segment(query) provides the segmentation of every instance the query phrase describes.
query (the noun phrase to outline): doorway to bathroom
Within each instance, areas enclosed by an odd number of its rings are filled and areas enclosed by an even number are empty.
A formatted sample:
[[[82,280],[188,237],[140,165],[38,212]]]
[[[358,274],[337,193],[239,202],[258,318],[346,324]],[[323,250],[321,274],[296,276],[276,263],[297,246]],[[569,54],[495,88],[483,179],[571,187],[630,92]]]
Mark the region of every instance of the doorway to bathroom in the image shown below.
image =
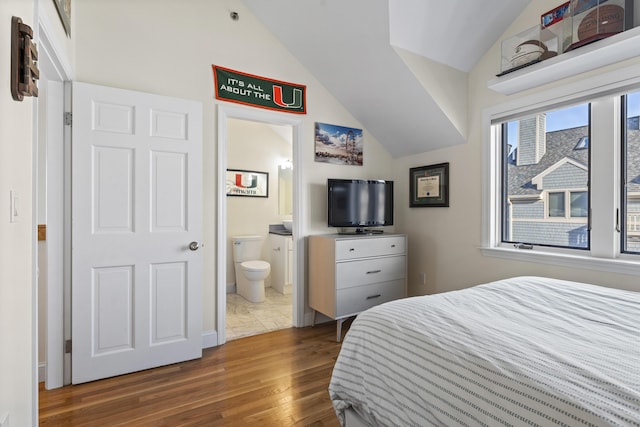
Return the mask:
[[[278,125],[241,119],[229,118],[227,124],[227,239],[228,250],[227,265],[226,338],[230,340],[292,327],[292,292],[291,273],[281,274],[284,270],[293,268],[286,254],[291,245],[288,241],[292,239],[291,232],[285,229],[283,221],[292,219],[292,175],[292,130],[290,125]]]
[[[296,285],[298,273],[295,237],[297,198],[294,191],[296,187],[295,152],[298,122],[278,114],[218,105],[219,147],[219,177],[224,185],[224,197],[219,198],[218,239],[218,343],[299,325],[300,316],[297,312],[302,294]],[[259,245],[256,259],[240,258],[234,249],[251,250],[248,245]],[[247,271],[247,260],[253,267],[257,261],[261,267]],[[263,274],[265,264],[269,272]],[[247,276],[252,278],[248,285]],[[264,275],[264,282],[259,278]]]

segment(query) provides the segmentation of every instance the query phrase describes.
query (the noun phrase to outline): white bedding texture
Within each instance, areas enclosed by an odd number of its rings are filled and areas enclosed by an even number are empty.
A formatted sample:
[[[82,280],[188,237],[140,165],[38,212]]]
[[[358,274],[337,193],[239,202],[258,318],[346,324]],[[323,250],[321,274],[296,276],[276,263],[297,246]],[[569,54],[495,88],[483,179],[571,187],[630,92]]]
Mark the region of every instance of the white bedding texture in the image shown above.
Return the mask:
[[[640,426],[640,293],[540,277],[520,277],[493,282],[459,291],[404,299],[383,304],[361,313],[350,327],[335,365],[329,389],[330,396],[340,421],[344,426],[344,411],[350,407],[367,423],[373,426],[521,426]]]

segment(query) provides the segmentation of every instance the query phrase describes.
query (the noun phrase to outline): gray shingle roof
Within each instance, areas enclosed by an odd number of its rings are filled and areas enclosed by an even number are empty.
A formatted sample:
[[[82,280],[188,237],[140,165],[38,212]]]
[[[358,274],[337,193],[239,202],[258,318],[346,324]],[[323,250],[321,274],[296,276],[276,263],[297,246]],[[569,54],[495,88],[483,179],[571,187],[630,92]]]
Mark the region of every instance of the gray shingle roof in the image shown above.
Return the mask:
[[[509,188],[509,195],[536,195],[541,193],[531,181],[534,177],[564,158],[572,159],[587,167],[589,163],[589,149],[574,149],[581,137],[588,136],[588,126],[579,127],[551,132],[547,132],[546,137],[547,150],[538,164],[516,166],[515,156],[510,156],[507,169]],[[640,191],[640,130],[629,128],[627,137],[628,141],[628,166],[628,191]]]
[[[531,179],[564,158],[570,158],[585,166],[588,166],[589,150],[585,149],[573,149],[581,138],[588,135],[588,125],[574,128],[546,133],[546,151],[540,161],[536,164],[520,166],[515,165],[515,156],[509,158],[508,169],[509,195],[535,195],[541,193],[531,181]]]

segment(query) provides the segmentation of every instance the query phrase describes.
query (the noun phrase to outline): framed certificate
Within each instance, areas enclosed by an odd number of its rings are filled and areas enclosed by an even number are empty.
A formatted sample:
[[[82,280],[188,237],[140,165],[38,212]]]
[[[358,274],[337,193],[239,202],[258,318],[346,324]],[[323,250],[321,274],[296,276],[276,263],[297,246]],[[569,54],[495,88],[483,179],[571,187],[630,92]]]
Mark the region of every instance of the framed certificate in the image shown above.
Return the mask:
[[[449,207],[449,163],[441,163],[433,165],[410,168],[410,207]]]

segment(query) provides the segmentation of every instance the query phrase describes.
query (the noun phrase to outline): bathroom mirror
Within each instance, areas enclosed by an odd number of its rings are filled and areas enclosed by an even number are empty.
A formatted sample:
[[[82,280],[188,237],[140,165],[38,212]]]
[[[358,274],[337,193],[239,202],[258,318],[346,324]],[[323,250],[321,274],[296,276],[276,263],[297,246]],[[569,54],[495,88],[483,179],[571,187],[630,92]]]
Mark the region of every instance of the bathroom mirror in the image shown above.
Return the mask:
[[[279,165],[278,170],[278,179],[279,215],[292,215],[292,169],[289,165]]]

